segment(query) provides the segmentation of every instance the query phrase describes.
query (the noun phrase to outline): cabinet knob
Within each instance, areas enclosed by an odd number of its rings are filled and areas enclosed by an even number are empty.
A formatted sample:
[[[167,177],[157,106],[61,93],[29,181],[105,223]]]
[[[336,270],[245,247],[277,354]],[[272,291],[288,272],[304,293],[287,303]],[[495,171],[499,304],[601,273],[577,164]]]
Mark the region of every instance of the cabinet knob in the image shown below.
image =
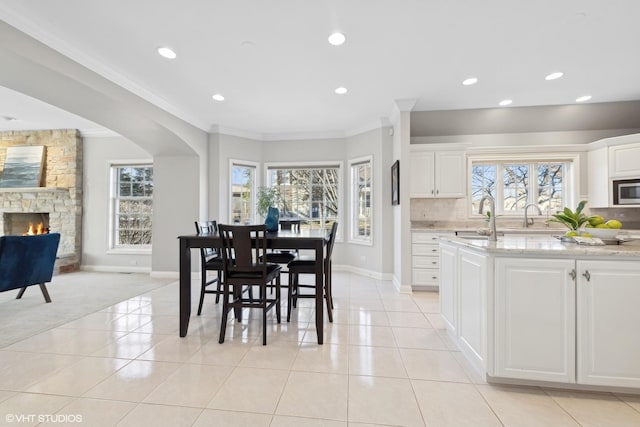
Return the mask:
[[[436,195],[439,194],[439,190],[436,190]]]
[[[436,252],[439,250],[436,249],[432,249],[432,252]]]
[[[584,274],[583,272],[583,276],[587,279],[585,280],[590,281],[590,274],[588,270],[586,270]]]
[[[434,265],[438,263],[435,261],[433,261],[432,264],[434,264]]]
[[[431,192],[432,196],[434,194],[434,190],[432,188]]]
[[[576,281],[575,280],[577,275],[576,273],[576,270],[574,269],[573,268],[569,274],[571,276],[572,280]]]

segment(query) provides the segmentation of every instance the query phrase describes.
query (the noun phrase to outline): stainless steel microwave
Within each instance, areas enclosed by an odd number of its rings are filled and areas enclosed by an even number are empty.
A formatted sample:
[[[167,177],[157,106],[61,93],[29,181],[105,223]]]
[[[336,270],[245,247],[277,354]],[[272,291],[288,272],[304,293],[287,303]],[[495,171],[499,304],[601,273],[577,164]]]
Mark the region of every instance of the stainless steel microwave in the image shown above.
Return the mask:
[[[640,178],[636,179],[614,180],[612,181],[613,189],[613,205],[640,205]]]

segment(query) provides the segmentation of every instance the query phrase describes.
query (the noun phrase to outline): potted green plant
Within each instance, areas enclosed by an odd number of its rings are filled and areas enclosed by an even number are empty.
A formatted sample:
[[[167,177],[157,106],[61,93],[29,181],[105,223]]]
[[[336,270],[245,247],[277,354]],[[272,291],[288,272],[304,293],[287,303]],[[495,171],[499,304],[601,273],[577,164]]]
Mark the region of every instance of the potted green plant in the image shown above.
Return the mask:
[[[257,211],[261,216],[265,217],[265,223],[268,231],[278,231],[279,215],[279,211],[278,207],[281,199],[280,194],[278,189],[274,187],[259,187],[257,194]]]
[[[579,229],[585,224],[588,223],[591,218],[582,212],[587,202],[586,200],[582,200],[578,205],[574,212],[566,206],[563,211],[560,211],[550,217],[549,222],[556,222],[565,225],[569,230],[569,232],[574,232],[577,234]]]

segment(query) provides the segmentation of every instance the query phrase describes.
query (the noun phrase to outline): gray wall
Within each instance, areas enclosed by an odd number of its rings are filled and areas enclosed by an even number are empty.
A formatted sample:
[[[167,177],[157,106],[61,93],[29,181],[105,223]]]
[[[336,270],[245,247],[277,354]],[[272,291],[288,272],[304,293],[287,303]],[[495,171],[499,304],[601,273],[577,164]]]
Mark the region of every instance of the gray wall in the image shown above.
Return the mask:
[[[348,138],[346,146],[346,156],[345,167],[348,168],[348,161],[357,158],[371,155],[373,162],[373,246],[349,243],[346,238],[344,257],[342,263],[366,271],[372,271],[377,273],[390,274],[393,267],[393,237],[391,224],[392,220],[390,173],[390,169],[393,162],[391,136],[388,128],[381,128]],[[350,227],[349,206],[346,205],[344,221],[345,238],[351,233]],[[345,202],[350,203],[349,194],[345,194]],[[349,173],[347,168],[345,180],[350,180]]]
[[[109,229],[109,218],[110,162],[117,160],[152,160],[151,156],[144,150],[130,141],[122,137],[97,138],[93,137],[85,137],[83,141],[83,190],[84,194],[83,207],[83,234],[81,268],[102,271],[122,271],[123,267],[130,271],[151,271],[151,253],[145,254],[122,254],[108,253]]]

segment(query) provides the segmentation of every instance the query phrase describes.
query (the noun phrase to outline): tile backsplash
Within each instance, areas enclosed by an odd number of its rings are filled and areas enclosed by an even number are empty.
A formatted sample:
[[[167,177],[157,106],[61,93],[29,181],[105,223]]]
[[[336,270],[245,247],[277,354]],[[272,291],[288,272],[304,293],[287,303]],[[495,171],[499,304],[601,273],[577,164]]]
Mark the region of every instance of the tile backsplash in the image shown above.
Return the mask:
[[[412,224],[419,227],[466,228],[483,228],[487,226],[487,222],[482,219],[476,219],[471,217],[467,200],[463,199],[410,199],[410,216]],[[587,214],[593,215],[598,214],[607,219],[619,219],[623,224],[623,229],[629,229],[640,230],[640,208],[605,208],[597,209],[586,210]],[[523,228],[523,217],[508,218],[498,216],[497,223],[499,228]],[[558,229],[564,229],[563,225],[551,223],[548,227],[543,219],[536,218],[534,224],[531,228],[537,229],[541,228]]]

